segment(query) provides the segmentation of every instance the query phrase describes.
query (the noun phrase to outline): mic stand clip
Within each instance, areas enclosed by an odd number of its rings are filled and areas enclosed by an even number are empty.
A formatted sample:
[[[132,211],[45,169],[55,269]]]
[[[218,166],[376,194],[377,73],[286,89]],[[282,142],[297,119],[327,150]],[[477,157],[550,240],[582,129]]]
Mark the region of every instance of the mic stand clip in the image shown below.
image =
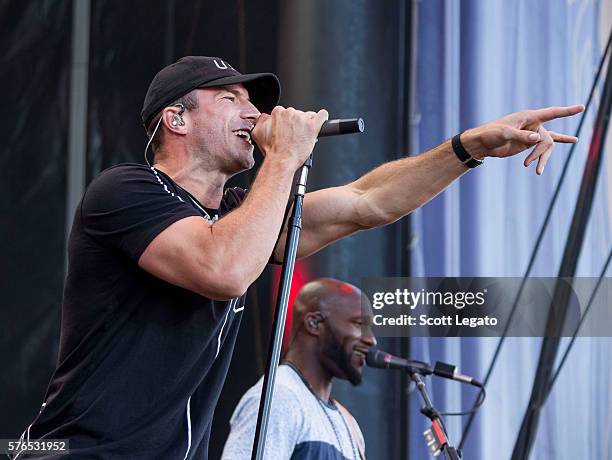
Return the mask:
[[[425,438],[431,454],[436,457],[442,452],[447,460],[461,460],[461,453],[454,447],[450,443],[445,425],[443,420],[439,413],[433,406],[425,385],[418,372],[410,368],[406,370],[411,379],[415,384],[425,405],[421,408],[421,413],[431,420],[432,424],[430,428],[424,432]]]

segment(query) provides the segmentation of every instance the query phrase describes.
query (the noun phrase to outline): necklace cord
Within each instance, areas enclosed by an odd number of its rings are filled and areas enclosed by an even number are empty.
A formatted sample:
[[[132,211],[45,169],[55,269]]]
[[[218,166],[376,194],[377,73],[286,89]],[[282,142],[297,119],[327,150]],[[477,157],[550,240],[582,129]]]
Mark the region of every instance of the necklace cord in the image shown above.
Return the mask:
[[[317,401],[319,406],[327,419],[333,431],[340,450],[342,451],[342,444],[339,435],[333,422],[325,407],[325,403],[314,391],[305,377],[295,364],[290,361],[282,362],[295,372]],[[355,442],[347,423],[340,409],[334,404],[334,400],[330,398],[329,404],[336,408],[346,430],[348,435],[354,459],[359,460],[355,447]]]

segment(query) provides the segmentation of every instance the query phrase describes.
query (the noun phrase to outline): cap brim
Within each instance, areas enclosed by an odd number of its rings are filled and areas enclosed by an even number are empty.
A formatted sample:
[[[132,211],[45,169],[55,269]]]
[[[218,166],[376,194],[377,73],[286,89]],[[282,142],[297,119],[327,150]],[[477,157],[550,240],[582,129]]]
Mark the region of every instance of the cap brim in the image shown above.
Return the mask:
[[[271,73],[256,73],[254,74],[247,74],[224,77],[210,81],[197,87],[201,88],[221,86],[242,83],[249,93],[250,100],[261,113],[270,113],[279,102],[281,91],[280,83],[277,76]]]

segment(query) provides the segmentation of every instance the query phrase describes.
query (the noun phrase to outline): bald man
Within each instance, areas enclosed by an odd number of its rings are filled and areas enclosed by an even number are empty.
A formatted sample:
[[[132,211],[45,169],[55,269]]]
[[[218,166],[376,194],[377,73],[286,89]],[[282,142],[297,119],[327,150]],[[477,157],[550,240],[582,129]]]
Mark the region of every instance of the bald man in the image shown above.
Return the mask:
[[[346,379],[354,385],[361,384],[366,351],[377,343],[370,329],[371,315],[369,309],[362,310],[360,290],[354,286],[337,280],[327,278],[313,281],[305,285],[299,292],[293,307],[293,323],[289,350],[278,370],[268,428],[264,459],[365,459],[363,436],[355,420],[346,409],[330,396],[333,378]],[[226,443],[222,458],[226,460],[248,459],[251,455],[263,378],[258,383],[249,389],[241,399],[230,421],[231,431]]]

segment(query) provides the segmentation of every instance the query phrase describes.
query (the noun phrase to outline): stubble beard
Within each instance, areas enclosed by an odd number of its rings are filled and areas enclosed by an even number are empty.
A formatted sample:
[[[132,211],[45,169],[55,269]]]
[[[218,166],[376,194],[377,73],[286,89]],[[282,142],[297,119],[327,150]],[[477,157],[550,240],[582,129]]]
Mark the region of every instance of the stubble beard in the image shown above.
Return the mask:
[[[355,368],[352,363],[353,352],[349,353],[345,352],[341,344],[334,333],[330,328],[330,333],[326,339],[324,345],[324,353],[342,370],[345,375],[347,380],[354,386],[360,385],[362,381],[362,376],[358,369]]]

